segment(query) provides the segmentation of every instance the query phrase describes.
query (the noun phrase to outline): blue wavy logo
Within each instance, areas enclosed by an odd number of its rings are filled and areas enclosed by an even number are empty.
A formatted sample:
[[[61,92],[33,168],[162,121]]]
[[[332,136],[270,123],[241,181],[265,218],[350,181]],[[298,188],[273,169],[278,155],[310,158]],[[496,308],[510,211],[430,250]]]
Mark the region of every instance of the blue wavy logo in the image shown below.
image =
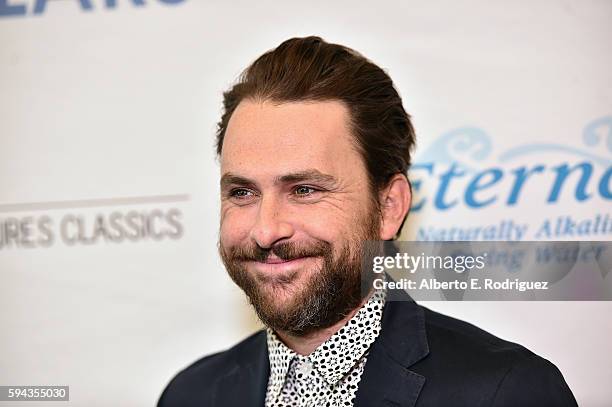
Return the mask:
[[[493,140],[483,129],[476,127],[461,127],[444,133],[418,157],[410,172],[410,177],[417,195],[424,182],[438,181],[432,197],[418,197],[414,200],[412,210],[417,212],[430,203],[438,210],[448,210],[462,203],[471,208],[482,208],[496,203],[511,206],[519,203],[522,191],[531,178],[546,174],[552,179],[545,203],[551,204],[558,201],[564,189],[574,188],[574,198],[578,201],[585,201],[598,195],[604,199],[612,199],[610,180],[612,176],[612,116],[603,116],[585,125],[582,135],[583,148],[557,143],[531,143],[512,148],[494,156]],[[510,177],[512,181],[511,189],[504,194],[496,186]],[[550,155],[563,162],[549,167],[550,160],[545,159]],[[483,169],[484,161],[500,163],[496,166]],[[455,192],[460,182],[464,185],[461,195]],[[519,166],[512,166],[516,161]]]

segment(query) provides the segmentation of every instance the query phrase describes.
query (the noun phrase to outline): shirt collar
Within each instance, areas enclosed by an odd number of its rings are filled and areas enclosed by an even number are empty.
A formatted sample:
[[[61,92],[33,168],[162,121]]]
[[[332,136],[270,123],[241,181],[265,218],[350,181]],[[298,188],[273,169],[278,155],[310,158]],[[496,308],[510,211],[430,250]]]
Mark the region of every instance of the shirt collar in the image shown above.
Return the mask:
[[[289,368],[291,362],[297,354],[283,343],[277,336],[272,329],[267,328],[267,342],[270,367],[270,378],[268,386],[268,392],[272,393],[275,399],[282,390]]]
[[[329,385],[333,385],[345,376],[358,361],[363,357],[377,337],[381,329],[382,312],[385,301],[385,292],[378,289],[347,323],[317,348],[308,356],[300,356],[286,346],[270,328],[267,329],[267,338],[270,366],[270,375],[269,390],[276,397],[282,389],[292,361],[296,356],[307,359],[321,375]]]

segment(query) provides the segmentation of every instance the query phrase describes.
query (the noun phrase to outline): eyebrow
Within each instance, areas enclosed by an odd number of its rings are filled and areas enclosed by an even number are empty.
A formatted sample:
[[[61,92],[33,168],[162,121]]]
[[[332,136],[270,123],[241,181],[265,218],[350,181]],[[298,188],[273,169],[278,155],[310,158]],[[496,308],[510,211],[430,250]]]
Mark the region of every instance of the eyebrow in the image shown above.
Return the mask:
[[[335,177],[331,175],[323,173],[315,169],[311,169],[307,170],[277,176],[274,180],[275,184],[302,182],[308,181],[313,182],[333,185],[338,181]],[[220,184],[221,188],[225,188],[231,185],[235,185],[252,186],[256,185],[256,182],[248,178],[228,172],[221,177]]]

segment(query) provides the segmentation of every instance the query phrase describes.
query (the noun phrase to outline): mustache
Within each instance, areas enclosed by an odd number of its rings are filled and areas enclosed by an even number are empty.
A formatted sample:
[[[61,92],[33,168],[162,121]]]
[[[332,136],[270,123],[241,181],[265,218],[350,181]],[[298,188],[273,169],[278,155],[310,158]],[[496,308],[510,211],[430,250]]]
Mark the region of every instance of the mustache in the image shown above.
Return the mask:
[[[271,256],[272,254],[283,260],[287,261],[303,257],[321,257],[331,254],[332,248],[330,243],[322,241],[317,241],[309,244],[293,242],[284,242],[278,243],[269,248],[263,248],[256,244],[245,246],[235,246],[228,249],[227,253],[227,257],[234,261],[252,261],[263,262]]]

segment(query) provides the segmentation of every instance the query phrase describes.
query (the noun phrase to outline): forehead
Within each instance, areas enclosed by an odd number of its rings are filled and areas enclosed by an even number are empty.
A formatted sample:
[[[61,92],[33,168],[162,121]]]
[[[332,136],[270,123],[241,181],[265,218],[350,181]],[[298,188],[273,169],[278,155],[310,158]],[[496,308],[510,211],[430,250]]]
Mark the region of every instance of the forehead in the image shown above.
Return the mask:
[[[283,172],[299,171],[305,168],[314,168],[327,172],[340,172],[344,169],[355,166],[361,159],[355,147],[349,126],[349,112],[345,105],[338,101],[294,102],[282,103],[246,100],[241,102],[234,112],[229,122],[224,139],[221,157],[222,172],[232,172],[248,174],[254,171],[261,173],[269,172],[271,176]]]

